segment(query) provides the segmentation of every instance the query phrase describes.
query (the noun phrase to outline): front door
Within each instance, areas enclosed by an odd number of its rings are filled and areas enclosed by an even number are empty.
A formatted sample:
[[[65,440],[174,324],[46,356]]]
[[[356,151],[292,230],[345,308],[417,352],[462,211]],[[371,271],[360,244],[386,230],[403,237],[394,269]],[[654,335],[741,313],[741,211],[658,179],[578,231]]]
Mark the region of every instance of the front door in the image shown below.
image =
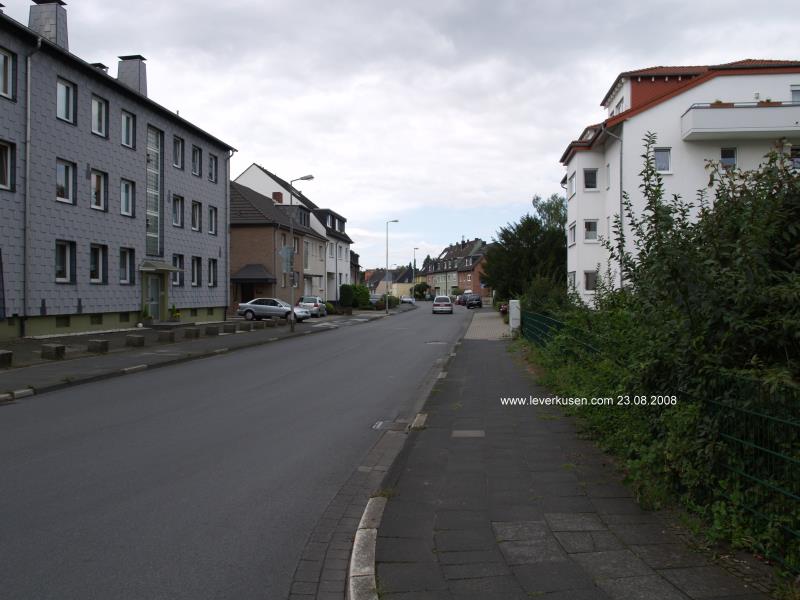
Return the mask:
[[[161,320],[161,295],[162,279],[161,275],[153,274],[148,274],[147,297],[147,303],[151,317],[156,321]]]

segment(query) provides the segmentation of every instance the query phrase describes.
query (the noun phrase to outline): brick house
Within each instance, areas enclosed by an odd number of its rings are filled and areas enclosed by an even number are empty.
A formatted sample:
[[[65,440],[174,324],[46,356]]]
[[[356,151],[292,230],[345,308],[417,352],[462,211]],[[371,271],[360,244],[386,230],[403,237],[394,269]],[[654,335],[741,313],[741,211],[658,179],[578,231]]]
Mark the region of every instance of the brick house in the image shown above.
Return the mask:
[[[492,297],[492,290],[482,283],[483,267],[485,263],[485,254],[489,245],[479,238],[472,240],[463,240],[459,243],[452,244],[444,249],[437,257],[427,261],[423,268],[426,283],[430,286],[430,293],[434,295],[440,294],[447,295],[452,295],[458,290],[469,290],[484,297]]]

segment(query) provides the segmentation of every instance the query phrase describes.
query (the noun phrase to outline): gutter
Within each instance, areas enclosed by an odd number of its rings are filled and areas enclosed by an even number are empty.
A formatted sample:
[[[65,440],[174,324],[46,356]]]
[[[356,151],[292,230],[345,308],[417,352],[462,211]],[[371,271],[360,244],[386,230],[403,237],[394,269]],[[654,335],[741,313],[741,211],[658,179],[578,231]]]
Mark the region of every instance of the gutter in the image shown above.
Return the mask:
[[[28,313],[29,287],[29,244],[30,238],[28,232],[29,228],[30,214],[29,198],[30,194],[31,148],[31,67],[33,55],[41,50],[42,38],[37,36],[36,48],[26,56],[26,106],[25,163],[24,210],[23,235],[23,305],[20,336],[25,338]]]

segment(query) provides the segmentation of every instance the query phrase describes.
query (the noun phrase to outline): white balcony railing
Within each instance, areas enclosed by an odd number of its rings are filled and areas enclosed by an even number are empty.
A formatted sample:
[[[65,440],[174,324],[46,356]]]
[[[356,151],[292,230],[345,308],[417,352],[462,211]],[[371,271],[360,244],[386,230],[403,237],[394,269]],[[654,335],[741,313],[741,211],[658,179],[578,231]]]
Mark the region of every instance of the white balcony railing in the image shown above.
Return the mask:
[[[681,116],[681,125],[682,139],[688,141],[743,138],[748,139],[766,139],[784,137],[800,137],[800,102],[736,102],[734,103],[706,103],[694,104]]]

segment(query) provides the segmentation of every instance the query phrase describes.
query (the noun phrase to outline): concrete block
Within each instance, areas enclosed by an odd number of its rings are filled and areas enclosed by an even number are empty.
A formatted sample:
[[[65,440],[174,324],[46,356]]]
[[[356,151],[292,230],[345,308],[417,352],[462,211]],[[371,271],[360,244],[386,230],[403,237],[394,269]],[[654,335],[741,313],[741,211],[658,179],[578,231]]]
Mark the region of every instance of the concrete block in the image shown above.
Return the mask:
[[[199,329],[194,327],[190,327],[183,329],[184,335],[184,339],[197,339],[199,336]]]
[[[266,322],[262,321],[252,321],[252,326],[254,330],[263,330],[266,326]]]
[[[237,324],[235,323],[224,323],[223,325],[223,329],[224,333],[236,333],[237,329]]]
[[[206,326],[205,333],[208,336],[218,336],[220,332],[220,330],[219,326],[213,325]]]
[[[250,322],[243,322],[238,324],[238,331],[247,332],[253,331],[252,330],[252,323]]]
[[[109,341],[105,339],[92,339],[88,341],[88,352],[95,353],[107,353],[109,350]]]
[[[11,367],[13,359],[13,352],[6,350],[0,350],[0,368],[4,368]]]
[[[167,343],[171,343],[175,342],[175,330],[163,330],[158,332],[158,342]]]
[[[277,324],[275,319],[270,319],[264,322],[267,327],[276,327]]]
[[[126,335],[126,346],[133,347],[143,347],[145,344],[145,336],[141,335]]]
[[[280,318],[276,320],[278,326],[285,326],[288,324],[288,320],[283,318]]]
[[[65,358],[65,345],[61,344],[43,344],[41,348],[41,356],[43,359],[54,360],[59,360]]]

